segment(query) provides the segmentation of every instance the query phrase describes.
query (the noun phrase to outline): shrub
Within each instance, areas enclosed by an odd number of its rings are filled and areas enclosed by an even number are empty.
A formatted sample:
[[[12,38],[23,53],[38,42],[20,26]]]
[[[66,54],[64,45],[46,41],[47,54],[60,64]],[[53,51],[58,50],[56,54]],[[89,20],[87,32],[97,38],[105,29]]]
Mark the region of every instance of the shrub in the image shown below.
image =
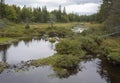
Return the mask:
[[[120,62],[120,45],[119,41],[118,41],[111,39],[107,39],[102,42],[100,47],[102,52],[103,52],[103,54],[107,56],[109,58],[116,61]]]
[[[52,43],[55,43],[56,42],[55,38],[51,38],[48,40]]]
[[[97,43],[93,38],[87,37],[82,37],[80,41],[83,43],[81,44],[83,49],[87,51],[87,52],[94,53],[95,53],[95,54],[99,52],[99,47]]]
[[[26,24],[25,27],[25,29],[30,29],[30,28],[29,24]]]
[[[72,36],[72,34],[73,32],[69,29],[61,27],[54,27],[52,28],[48,28],[46,29],[47,33],[50,37],[57,37],[55,36],[59,37],[64,38],[68,36]]]
[[[66,54],[70,55],[68,54],[76,55],[80,57],[84,56],[85,54],[86,53],[82,50],[81,45],[81,43],[79,41],[67,39],[65,39],[60,42],[61,43],[56,44],[56,51],[60,54]]]
[[[57,56],[54,61],[53,67],[54,65],[54,67],[67,68],[72,68],[77,66],[80,60],[78,57],[71,55],[62,55],[58,54],[55,56]]]

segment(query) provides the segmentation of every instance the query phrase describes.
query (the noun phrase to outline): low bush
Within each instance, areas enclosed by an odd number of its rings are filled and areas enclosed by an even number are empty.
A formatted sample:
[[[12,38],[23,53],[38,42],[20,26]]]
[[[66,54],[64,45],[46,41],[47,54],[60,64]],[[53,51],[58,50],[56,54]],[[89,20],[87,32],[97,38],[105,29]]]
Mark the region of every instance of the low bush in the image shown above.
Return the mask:
[[[81,42],[80,42],[76,40],[65,39],[60,42],[61,43],[56,44],[56,51],[60,54],[68,54],[69,55],[70,54],[81,57],[85,55],[85,51],[82,50],[81,46]]]
[[[120,62],[120,45],[119,41],[111,39],[104,39],[106,40],[102,40],[104,41],[102,42],[100,47],[101,49],[102,54],[106,55],[107,57],[118,62]]]
[[[71,55],[62,55],[58,54],[55,56],[57,56],[54,61],[53,67],[54,65],[54,67],[67,68],[72,68],[77,66],[80,60],[78,57]]]
[[[55,43],[56,41],[56,39],[55,38],[51,38],[48,40],[52,43]]]
[[[94,41],[96,40],[92,38],[88,36],[89,37],[82,37],[80,40],[82,44],[81,45],[82,49],[86,50],[88,53],[94,53],[95,54],[99,52],[99,47],[96,41]]]
[[[26,24],[25,27],[25,29],[30,29],[30,25],[28,24]]]
[[[47,34],[51,37],[57,37],[55,36],[63,38],[70,36],[72,36],[73,33],[70,29],[62,27],[54,27],[52,28],[46,28]]]

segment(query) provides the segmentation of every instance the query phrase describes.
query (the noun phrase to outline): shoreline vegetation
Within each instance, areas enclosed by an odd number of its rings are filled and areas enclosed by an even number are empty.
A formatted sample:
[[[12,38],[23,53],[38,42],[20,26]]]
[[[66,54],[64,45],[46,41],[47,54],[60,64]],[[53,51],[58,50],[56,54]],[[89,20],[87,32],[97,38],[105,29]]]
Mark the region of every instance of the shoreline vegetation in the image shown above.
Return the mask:
[[[56,44],[56,48],[57,54],[54,55],[47,58],[40,59],[36,60],[33,60],[31,63],[32,65],[37,66],[52,65],[53,67],[57,67],[53,64],[56,63],[57,63],[57,66],[60,65],[59,67],[61,68],[61,67],[66,68],[68,67],[69,69],[69,65],[75,64],[76,63],[78,64],[83,57],[87,55],[85,54],[100,54],[101,56],[105,56],[110,63],[113,64],[119,64],[120,62],[120,45],[119,40],[120,42],[120,38],[119,36],[115,38],[114,36],[102,37],[102,36],[107,33],[103,32],[103,28],[101,24],[96,24],[84,23],[84,27],[85,26],[89,27],[90,28],[89,29],[84,31],[81,33],[75,34],[66,38],[62,38],[64,39],[60,40],[58,44]],[[67,62],[68,57],[70,56],[71,57],[75,59],[76,56],[77,58],[77,59],[73,61],[69,59]],[[66,63],[67,66],[66,67],[64,67],[65,63]],[[90,27],[88,26],[92,26]],[[67,58],[66,56],[68,56]]]
[[[40,59],[36,60],[32,60],[31,64],[29,65],[37,66],[41,66],[50,65],[55,69],[59,69],[57,68],[64,69],[68,69],[76,67],[82,59],[86,54],[98,54],[106,56],[107,60],[108,60],[113,64],[119,64],[120,62],[120,45],[119,40],[120,42],[120,38],[119,36],[115,38],[114,36],[106,37],[101,37],[105,34],[107,34],[103,31],[104,29],[105,28],[101,25],[103,24],[91,23],[81,23],[75,22],[71,23],[57,23],[55,27],[50,27],[45,24],[38,24],[30,25],[30,28],[20,27],[18,27],[19,30],[16,30],[18,26],[22,26],[24,25],[16,25],[16,27],[16,28],[10,29],[11,28],[14,26],[15,26],[14,24],[8,28],[2,29],[4,34],[3,38],[1,35],[0,40],[0,44],[8,44],[19,41],[19,39],[30,37],[30,38],[37,37],[43,37],[43,38],[47,36],[48,38],[50,37],[54,37],[48,41],[55,42],[54,36],[55,37],[61,38],[59,42],[59,43],[56,44],[56,49],[54,49],[58,52],[56,54],[47,58]],[[75,33],[70,29],[77,25],[81,25],[88,28],[89,29],[85,30],[81,33]],[[2,63],[1,61],[2,65],[1,67],[0,65],[0,70],[1,72],[6,68],[6,63]],[[14,36],[11,36],[11,33],[14,33]],[[9,34],[6,32],[9,32],[10,35],[6,35]],[[22,34],[23,35],[18,35],[18,34]],[[43,26],[45,27],[42,28],[42,26]],[[41,25],[41,28],[38,27],[40,27]]]

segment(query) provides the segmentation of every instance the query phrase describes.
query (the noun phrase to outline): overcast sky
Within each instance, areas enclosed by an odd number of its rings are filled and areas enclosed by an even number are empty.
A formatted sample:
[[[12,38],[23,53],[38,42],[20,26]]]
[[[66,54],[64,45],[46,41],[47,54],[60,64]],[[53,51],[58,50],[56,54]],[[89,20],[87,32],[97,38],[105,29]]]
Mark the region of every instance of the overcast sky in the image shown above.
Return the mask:
[[[37,7],[41,6],[39,7],[46,6],[48,7],[46,8],[50,11],[55,10],[53,9],[58,9],[59,5],[63,6],[61,7],[66,7],[66,9],[67,13],[71,13],[74,12],[72,13],[85,14],[91,14],[96,13],[99,9],[99,7],[102,2],[102,0],[6,0],[6,3],[11,5],[14,4],[15,4],[22,7],[25,5],[29,7]]]

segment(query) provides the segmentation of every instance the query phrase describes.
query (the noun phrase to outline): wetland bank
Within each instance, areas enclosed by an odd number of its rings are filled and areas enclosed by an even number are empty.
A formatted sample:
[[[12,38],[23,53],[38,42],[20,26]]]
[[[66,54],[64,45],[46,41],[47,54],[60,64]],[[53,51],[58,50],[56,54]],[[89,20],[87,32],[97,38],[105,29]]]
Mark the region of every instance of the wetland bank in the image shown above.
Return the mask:
[[[81,33],[77,33],[72,31],[72,29],[70,33],[73,35],[68,34],[63,37],[58,37],[60,38],[55,37],[51,38],[47,37],[46,35],[40,38],[26,38],[22,39],[15,43],[1,45],[0,58],[1,61],[8,64],[0,75],[0,81],[3,83],[13,82],[14,83],[18,82],[23,82],[23,83],[27,82],[31,83],[35,82],[50,83],[54,82],[61,83],[70,83],[74,82],[76,83],[80,82],[85,83],[93,82],[102,83],[115,83],[113,82],[119,83],[119,79],[120,79],[119,75],[120,73],[119,71],[120,67],[116,65],[110,63],[110,61],[106,58],[107,57],[102,55],[102,50],[96,48],[100,47],[95,41],[96,38],[89,36],[89,37],[84,35],[90,29],[87,29]],[[57,42],[50,42],[50,39],[55,39],[53,40]],[[87,46],[84,45],[88,44],[87,45]],[[81,24],[80,27],[81,29]]]
[[[70,9],[79,13],[74,13],[75,12],[69,13],[68,11],[68,7],[62,7],[60,1],[59,3],[58,9],[52,10],[54,11],[49,11],[49,7],[41,5],[34,8],[32,6],[28,7],[27,2],[23,7],[19,6],[17,2],[13,5],[7,4],[7,0],[0,0],[0,83],[40,83],[120,83],[120,25],[120,19],[119,17],[120,13],[119,8],[120,10],[120,0],[101,0],[101,2],[92,0],[87,0],[88,2],[80,0],[80,3],[76,5],[82,5],[83,3],[89,5],[89,1],[93,2],[92,6],[95,4],[99,4],[98,12],[96,9],[96,13],[93,13],[89,14],[89,8],[86,12],[87,15],[83,14],[84,15],[78,14],[84,10],[83,9],[79,10],[79,8],[73,9],[80,6],[75,6]],[[74,4],[79,2],[75,0],[67,4],[69,5]],[[54,3],[55,3],[60,0],[55,0]],[[50,2],[49,6],[54,2]],[[65,0],[65,4],[68,0]],[[95,7],[91,8],[94,10]],[[32,0],[28,1],[31,2]],[[10,1],[13,2],[15,1]]]

